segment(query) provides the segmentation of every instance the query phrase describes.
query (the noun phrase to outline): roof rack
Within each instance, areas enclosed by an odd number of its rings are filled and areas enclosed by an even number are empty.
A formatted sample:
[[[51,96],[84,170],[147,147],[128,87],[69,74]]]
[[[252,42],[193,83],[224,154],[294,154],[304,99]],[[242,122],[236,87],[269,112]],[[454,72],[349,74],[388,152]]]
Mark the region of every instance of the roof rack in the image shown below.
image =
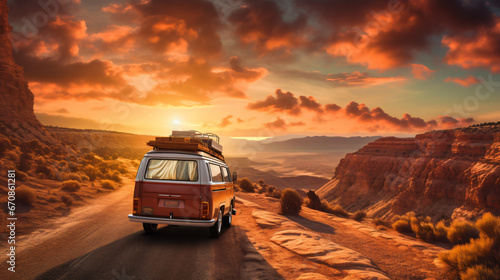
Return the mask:
[[[172,131],[172,135],[169,137],[156,137],[155,141],[149,141],[146,145],[152,146],[155,150],[159,149],[176,150],[201,151],[205,152],[219,159],[224,160],[224,156],[222,155],[222,151],[223,147],[219,144],[220,139],[218,136],[212,133],[203,133],[193,130],[188,131]]]

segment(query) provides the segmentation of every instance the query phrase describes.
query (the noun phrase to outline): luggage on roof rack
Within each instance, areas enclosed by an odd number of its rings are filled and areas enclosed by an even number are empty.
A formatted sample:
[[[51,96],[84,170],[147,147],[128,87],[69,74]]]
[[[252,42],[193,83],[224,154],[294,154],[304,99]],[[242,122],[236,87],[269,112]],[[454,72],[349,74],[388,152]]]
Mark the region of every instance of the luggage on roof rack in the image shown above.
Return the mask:
[[[203,133],[196,131],[173,131],[171,137],[156,137],[155,141],[150,141],[146,144],[156,149],[177,150],[202,151],[222,160],[224,160],[224,156],[222,154],[222,145],[219,144],[220,139],[218,136],[212,133]]]

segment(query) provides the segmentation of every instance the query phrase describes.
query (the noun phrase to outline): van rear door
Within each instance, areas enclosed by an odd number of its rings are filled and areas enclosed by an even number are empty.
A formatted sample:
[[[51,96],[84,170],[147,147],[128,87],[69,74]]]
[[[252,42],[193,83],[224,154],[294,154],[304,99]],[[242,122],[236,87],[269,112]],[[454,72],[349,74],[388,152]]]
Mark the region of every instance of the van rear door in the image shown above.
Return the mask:
[[[186,159],[165,159],[153,158],[149,160],[144,173],[144,178],[142,191],[141,215],[177,219],[181,219],[200,218],[200,199],[201,189],[199,177],[199,164],[197,160]]]

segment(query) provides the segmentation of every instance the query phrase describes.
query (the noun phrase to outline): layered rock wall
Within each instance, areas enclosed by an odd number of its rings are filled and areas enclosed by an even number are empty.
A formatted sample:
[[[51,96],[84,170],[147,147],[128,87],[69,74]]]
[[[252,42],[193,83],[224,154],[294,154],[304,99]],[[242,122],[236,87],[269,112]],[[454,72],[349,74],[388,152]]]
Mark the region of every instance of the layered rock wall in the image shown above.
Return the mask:
[[[411,211],[436,217],[450,216],[458,209],[465,209],[474,211],[481,210],[500,212],[500,125],[474,127],[443,131],[436,131],[418,135],[414,138],[398,138],[392,137],[382,138],[367,145],[355,153],[349,154],[340,162],[331,181],[316,192],[323,198],[338,203],[350,210],[366,209],[374,216],[389,216]]]

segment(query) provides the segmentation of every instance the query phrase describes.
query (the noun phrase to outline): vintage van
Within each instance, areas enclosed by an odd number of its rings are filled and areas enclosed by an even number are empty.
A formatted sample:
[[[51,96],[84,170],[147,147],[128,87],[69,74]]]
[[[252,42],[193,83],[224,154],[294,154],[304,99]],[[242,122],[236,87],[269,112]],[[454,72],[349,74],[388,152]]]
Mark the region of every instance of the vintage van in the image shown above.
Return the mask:
[[[145,232],[150,234],[155,232],[159,224],[175,226],[209,227],[210,236],[217,237],[221,234],[222,226],[231,227],[232,217],[236,213],[233,181],[237,179],[236,172],[231,176],[230,170],[221,154],[222,147],[215,141],[205,134],[190,132],[174,132],[172,137],[157,138],[147,144],[156,148],[145,155],[138,169],[135,184],[133,203],[133,213],[128,216],[130,221],[142,223]]]

